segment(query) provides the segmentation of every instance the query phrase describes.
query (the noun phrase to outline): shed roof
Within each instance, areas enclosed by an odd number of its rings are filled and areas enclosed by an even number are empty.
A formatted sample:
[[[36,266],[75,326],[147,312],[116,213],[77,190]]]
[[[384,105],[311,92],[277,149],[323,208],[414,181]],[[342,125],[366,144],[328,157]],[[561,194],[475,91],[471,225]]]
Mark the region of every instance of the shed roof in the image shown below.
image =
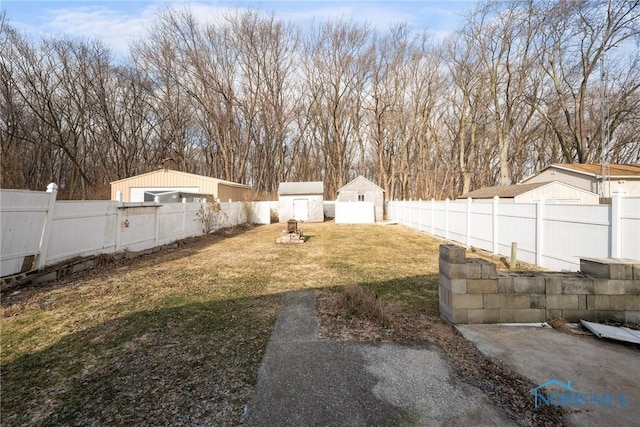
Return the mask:
[[[468,198],[477,199],[488,199],[497,196],[501,198],[514,198],[542,187],[550,185],[553,185],[572,188],[581,192],[595,194],[589,191],[560,181],[555,180],[553,181],[525,184],[517,184],[505,186],[497,186],[484,188],[470,192],[469,192],[458,197],[458,199],[464,199]]]
[[[278,189],[278,195],[324,195],[324,186],[322,181],[311,181],[309,182],[280,182]]]
[[[358,183],[359,182],[363,182],[368,186],[374,187],[384,192],[384,189],[383,189],[373,182],[365,177],[361,175],[360,175],[354,179],[336,191],[338,192],[338,193],[343,190],[348,188]]]
[[[530,179],[549,169],[554,169],[570,171],[598,178],[600,178],[602,174],[602,164],[582,164],[556,163],[548,166],[528,177],[523,181],[525,182]],[[640,179],[640,165],[636,164],[610,164],[608,173],[612,179],[632,178],[636,178]]]

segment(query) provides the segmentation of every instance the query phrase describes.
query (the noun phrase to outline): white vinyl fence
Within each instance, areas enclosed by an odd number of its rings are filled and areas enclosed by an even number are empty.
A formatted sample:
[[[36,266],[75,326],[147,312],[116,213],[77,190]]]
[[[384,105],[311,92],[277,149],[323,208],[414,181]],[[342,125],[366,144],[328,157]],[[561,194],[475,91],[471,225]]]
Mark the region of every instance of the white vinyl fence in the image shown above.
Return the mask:
[[[0,278],[34,268],[38,269],[77,257],[126,251],[138,251],[160,246],[185,238],[203,234],[203,226],[197,215],[202,205],[198,202],[161,204],[153,203],[122,203],[115,201],[56,201],[57,186],[51,183],[46,192],[15,190],[0,190]],[[215,228],[226,227],[248,222],[267,225],[270,221],[270,202],[221,202],[222,215]]]
[[[517,243],[517,259],[552,270],[578,271],[580,257],[640,259],[640,197],[625,197],[614,195],[611,205],[562,205],[539,202],[531,204],[503,203],[496,197],[492,203],[475,203],[470,199],[458,201],[393,201],[388,203],[388,212],[392,220],[412,228],[461,243],[468,247],[474,247],[505,256],[510,256],[512,241]]]

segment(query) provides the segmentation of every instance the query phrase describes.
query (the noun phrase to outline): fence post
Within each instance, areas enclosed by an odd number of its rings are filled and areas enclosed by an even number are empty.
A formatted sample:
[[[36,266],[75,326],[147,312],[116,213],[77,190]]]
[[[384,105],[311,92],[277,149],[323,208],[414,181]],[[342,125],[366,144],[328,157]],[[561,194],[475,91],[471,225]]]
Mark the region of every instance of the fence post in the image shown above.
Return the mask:
[[[54,183],[50,183],[47,187],[46,192],[50,194],[48,209],[43,226],[39,246],[39,250],[37,268],[39,270],[45,266],[50,233],[54,217],[55,203],[56,202],[58,186]]]
[[[402,217],[403,217],[402,221],[402,225],[406,225],[407,211],[407,206],[406,199],[403,199],[403,213]]]
[[[471,237],[471,214],[472,198],[468,197],[467,199],[466,226],[466,247],[469,248],[471,247],[470,243]]]
[[[435,198],[432,198],[431,201],[431,218],[430,231],[431,235],[434,235],[434,218],[435,202]]]
[[[186,206],[187,200],[186,198],[182,198],[182,233],[181,238],[185,238],[186,224]]]
[[[160,218],[160,211],[159,213],[160,208],[156,205],[155,214],[155,233],[154,242],[157,246],[159,240]],[[159,196],[155,196],[154,199],[154,204],[157,205],[160,203]]]
[[[618,192],[614,192],[612,197],[611,214],[611,241],[610,256],[613,258],[621,258],[621,250],[622,244],[621,240],[622,236],[621,212],[622,196],[625,193]]]
[[[495,195],[493,199],[492,220],[493,218],[492,227],[492,239],[493,253],[498,255],[498,211],[499,197]]]
[[[543,249],[543,235],[544,237],[543,228],[543,206],[544,208],[543,200],[536,200],[536,234],[535,238],[536,246],[536,251],[535,255],[536,259],[536,265],[542,267]]]
[[[123,195],[122,191],[118,190],[116,193],[116,200],[118,204],[118,206],[122,206],[123,202]]]
[[[418,200],[418,231],[422,232],[422,200],[420,197]]]
[[[449,207],[450,199],[446,197],[445,204],[445,239],[449,239]]]

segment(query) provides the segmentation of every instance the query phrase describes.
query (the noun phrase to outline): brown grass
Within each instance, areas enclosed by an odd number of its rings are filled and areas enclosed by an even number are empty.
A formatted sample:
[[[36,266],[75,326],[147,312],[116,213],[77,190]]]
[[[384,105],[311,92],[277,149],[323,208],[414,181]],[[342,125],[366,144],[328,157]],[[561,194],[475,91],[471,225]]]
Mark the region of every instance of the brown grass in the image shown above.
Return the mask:
[[[318,308],[326,337],[327,325],[342,325],[343,336],[379,340],[422,341],[429,339],[449,350],[452,360],[462,354],[449,344],[466,342],[438,318],[438,240],[400,226],[356,226],[306,223],[301,226],[309,240],[303,245],[275,245],[275,241],[285,226],[280,224],[257,227],[240,227],[197,239],[190,239],[162,252],[132,260],[115,261],[105,256],[103,267],[40,286],[2,295],[2,345],[0,352],[2,383],[0,425],[237,425],[256,381],[258,369],[277,315],[282,292],[299,289],[322,289]]]

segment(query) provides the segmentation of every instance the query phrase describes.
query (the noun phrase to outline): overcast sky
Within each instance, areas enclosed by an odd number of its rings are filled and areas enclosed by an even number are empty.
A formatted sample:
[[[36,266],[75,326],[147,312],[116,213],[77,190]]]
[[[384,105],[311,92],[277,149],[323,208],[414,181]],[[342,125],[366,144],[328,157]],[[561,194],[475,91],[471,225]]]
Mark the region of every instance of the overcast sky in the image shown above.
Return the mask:
[[[368,22],[380,29],[386,29],[394,23],[406,22],[414,28],[426,28],[439,38],[443,38],[452,31],[460,28],[462,15],[476,7],[477,0],[354,1],[309,1],[301,0],[275,1],[271,0],[253,1],[229,1],[215,0],[193,1],[172,0],[166,1],[144,0],[119,1],[105,0],[74,1],[70,0],[55,1],[14,0],[0,0],[0,8],[6,12],[9,23],[34,37],[57,35],[67,35],[73,37],[91,38],[96,37],[102,40],[119,56],[123,57],[127,55],[129,42],[136,38],[144,37],[146,29],[157,14],[169,7],[182,7],[189,5],[198,18],[205,21],[227,11],[242,8],[274,12],[277,17],[302,25],[333,18],[342,18]]]

